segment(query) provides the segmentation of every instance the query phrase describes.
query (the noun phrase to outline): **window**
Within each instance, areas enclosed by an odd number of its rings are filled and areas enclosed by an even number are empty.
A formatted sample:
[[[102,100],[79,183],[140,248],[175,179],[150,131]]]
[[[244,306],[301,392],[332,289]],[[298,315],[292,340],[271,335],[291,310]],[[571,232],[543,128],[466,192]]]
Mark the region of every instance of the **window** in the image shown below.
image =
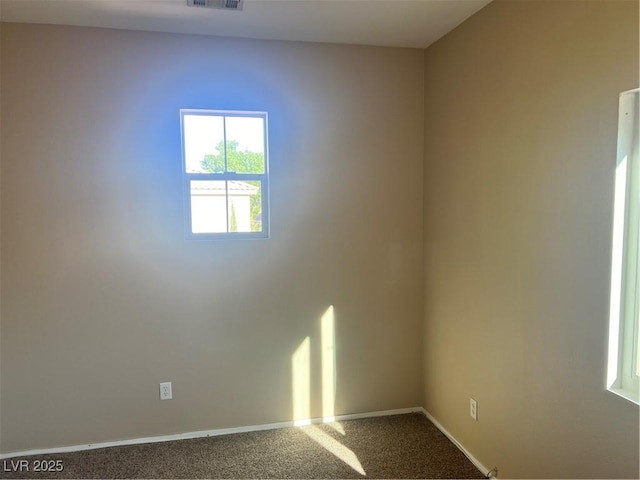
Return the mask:
[[[640,327],[639,323],[640,301],[640,257],[639,253],[640,203],[640,182],[639,135],[639,89],[620,94],[615,185],[611,288],[608,367],[607,372],[607,389],[639,404],[640,354]]]
[[[181,116],[183,159],[183,183],[186,237],[192,239],[250,238],[268,237],[268,183],[267,114],[263,112],[247,112],[182,109]]]

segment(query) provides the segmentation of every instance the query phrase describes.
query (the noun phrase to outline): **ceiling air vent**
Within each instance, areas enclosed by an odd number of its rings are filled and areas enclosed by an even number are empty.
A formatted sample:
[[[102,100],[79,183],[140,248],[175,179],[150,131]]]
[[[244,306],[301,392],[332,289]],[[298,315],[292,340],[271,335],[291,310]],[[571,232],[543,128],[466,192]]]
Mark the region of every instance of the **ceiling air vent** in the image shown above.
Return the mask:
[[[195,7],[218,9],[229,10],[242,10],[243,6],[244,0],[187,0],[187,5]]]

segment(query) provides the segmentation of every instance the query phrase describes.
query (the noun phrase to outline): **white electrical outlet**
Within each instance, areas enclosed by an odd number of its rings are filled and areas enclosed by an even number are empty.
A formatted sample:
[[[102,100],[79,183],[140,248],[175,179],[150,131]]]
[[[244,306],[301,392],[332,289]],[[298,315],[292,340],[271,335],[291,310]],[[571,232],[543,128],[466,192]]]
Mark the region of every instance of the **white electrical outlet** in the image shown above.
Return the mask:
[[[160,400],[167,400],[172,399],[172,383],[170,382],[163,382],[161,383],[160,384]]]
[[[477,421],[477,401],[472,398],[470,398],[470,415],[473,419]]]

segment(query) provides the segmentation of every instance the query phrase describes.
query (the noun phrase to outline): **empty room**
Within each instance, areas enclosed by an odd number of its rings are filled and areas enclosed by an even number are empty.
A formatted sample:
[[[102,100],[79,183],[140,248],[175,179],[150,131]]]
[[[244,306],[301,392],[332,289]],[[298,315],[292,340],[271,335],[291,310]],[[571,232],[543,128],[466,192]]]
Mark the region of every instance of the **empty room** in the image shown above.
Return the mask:
[[[627,0],[0,0],[0,478],[639,478],[640,280],[639,1]]]

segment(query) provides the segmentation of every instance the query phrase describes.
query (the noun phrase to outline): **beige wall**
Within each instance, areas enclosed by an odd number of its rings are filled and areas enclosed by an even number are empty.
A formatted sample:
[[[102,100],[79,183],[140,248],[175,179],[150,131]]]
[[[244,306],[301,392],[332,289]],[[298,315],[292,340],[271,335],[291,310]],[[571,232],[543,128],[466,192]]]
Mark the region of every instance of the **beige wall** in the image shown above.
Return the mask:
[[[638,478],[638,407],[604,391],[612,212],[618,93],[638,86],[638,3],[617,1],[569,2],[496,1],[425,51],[425,269],[424,406],[487,467],[498,466],[501,477]],[[469,397],[478,400],[478,423],[469,417]]]
[[[321,416],[320,317],[331,304],[335,310],[337,357],[337,415],[421,405],[421,366],[422,270],[423,51],[415,50],[266,42],[110,30],[7,24],[2,27],[2,254],[1,409],[2,452],[292,420],[292,354],[308,335],[311,348],[311,416]],[[179,108],[249,109],[269,111],[271,159],[271,240],[194,243],[183,239]],[[173,401],[158,401],[158,382],[173,381]]]

